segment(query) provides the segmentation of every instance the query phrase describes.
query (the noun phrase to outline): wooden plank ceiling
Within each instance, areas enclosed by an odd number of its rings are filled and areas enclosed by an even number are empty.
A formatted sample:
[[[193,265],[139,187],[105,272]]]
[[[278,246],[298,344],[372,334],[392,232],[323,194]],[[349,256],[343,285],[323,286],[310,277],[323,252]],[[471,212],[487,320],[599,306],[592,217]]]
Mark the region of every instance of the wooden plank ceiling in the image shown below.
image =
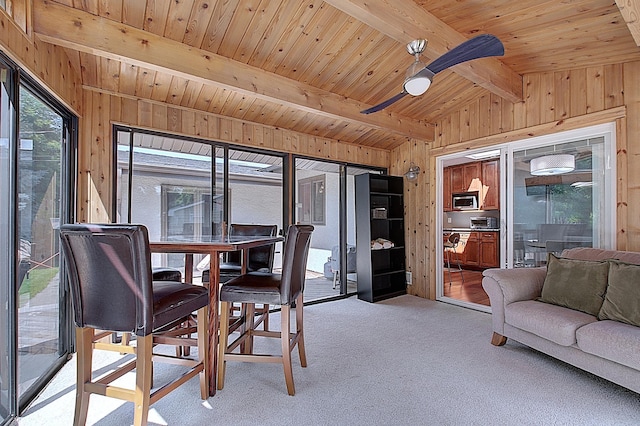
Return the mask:
[[[522,74],[640,60],[640,49],[632,36],[638,24],[622,14],[638,8],[634,1],[591,0],[560,1],[554,0],[326,0],[33,0],[34,32],[41,41],[64,46],[87,89],[172,104],[360,145],[391,149],[412,138],[433,140],[433,122],[490,91],[514,103],[522,100]],[[475,34],[492,33],[502,40],[507,54],[499,58],[487,58],[463,64],[437,74],[430,89],[422,97],[407,97],[384,110],[368,116],[358,112],[401,92],[405,69],[413,62],[404,45],[415,38],[427,38],[428,44],[422,59],[426,64]]]

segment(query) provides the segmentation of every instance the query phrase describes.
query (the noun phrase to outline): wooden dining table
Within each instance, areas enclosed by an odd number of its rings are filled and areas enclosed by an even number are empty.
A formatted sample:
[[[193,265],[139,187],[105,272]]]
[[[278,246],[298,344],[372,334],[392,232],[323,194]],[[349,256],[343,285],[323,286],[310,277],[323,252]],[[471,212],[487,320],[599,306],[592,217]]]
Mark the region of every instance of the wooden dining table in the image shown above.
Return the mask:
[[[208,254],[210,259],[209,286],[208,333],[209,347],[205,369],[209,380],[209,395],[214,397],[216,390],[216,376],[218,335],[219,327],[219,291],[220,277],[219,270],[221,253],[233,251],[242,251],[242,273],[246,273],[246,268],[248,256],[248,249],[255,247],[273,244],[285,240],[281,236],[265,237],[241,236],[233,237],[214,236],[197,238],[189,237],[182,238],[176,237],[166,241],[150,241],[150,248],[152,253],[180,253],[185,255],[185,282],[193,282],[193,254]]]

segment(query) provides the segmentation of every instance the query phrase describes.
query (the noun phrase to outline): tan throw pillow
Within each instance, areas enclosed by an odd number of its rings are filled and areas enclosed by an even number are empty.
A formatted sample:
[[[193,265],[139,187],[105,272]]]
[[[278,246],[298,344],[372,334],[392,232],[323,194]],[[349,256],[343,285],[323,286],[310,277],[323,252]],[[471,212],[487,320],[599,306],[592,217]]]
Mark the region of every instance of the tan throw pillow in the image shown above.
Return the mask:
[[[640,326],[640,265],[630,264],[611,259],[609,262],[610,267],[609,272],[608,285],[604,302],[597,318],[603,320],[608,319],[626,323],[631,325]]]
[[[562,258],[550,254],[548,258],[547,271],[539,301],[569,308],[597,316],[603,303],[607,284],[609,265],[608,261],[590,261]]]

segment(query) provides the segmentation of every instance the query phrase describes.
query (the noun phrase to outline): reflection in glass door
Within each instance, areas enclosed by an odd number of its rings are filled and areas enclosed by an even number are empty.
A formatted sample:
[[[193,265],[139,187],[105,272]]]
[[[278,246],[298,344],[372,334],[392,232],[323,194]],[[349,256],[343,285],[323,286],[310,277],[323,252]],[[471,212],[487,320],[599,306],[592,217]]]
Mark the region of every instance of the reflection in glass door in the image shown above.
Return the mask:
[[[67,219],[67,211],[63,207],[66,186],[65,171],[65,145],[68,134],[66,125],[68,121],[25,86],[20,85],[18,157],[17,256],[18,263],[16,277],[18,332],[18,394],[20,399],[29,398],[28,394],[33,393],[36,386],[61,358],[66,350],[67,324],[65,294],[60,282],[59,223]]]
[[[512,249],[509,253],[509,263],[515,267],[532,267],[545,265],[549,252],[558,254],[565,249],[584,246],[588,247],[613,248],[615,228],[615,202],[614,171],[610,165],[613,157],[611,150],[611,134],[596,130],[586,130],[557,136],[552,140],[528,141],[526,147],[516,145],[513,149],[511,166],[512,186],[511,193],[512,219]]]

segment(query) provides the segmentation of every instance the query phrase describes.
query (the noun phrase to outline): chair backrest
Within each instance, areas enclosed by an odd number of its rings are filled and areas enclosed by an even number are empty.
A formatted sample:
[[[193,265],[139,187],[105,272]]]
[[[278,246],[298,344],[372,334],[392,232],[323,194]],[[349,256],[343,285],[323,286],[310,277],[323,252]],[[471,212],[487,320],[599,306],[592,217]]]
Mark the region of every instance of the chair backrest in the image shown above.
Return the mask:
[[[101,224],[67,224],[60,227],[61,244],[69,279],[76,326],[107,330],[132,332],[139,336],[143,336],[152,332],[153,324],[153,297],[151,263],[147,229],[143,225]]]
[[[258,271],[271,272],[273,268],[275,249],[275,244],[265,245],[249,249],[248,254],[248,260],[247,271]],[[229,236],[277,236],[277,225],[232,224],[231,223],[229,231]],[[227,253],[226,262],[241,265],[241,251],[235,251]]]
[[[455,247],[457,246],[460,240],[460,234],[458,233],[453,233],[451,234],[450,235],[448,241]]]
[[[296,298],[304,289],[305,275],[311,235],[314,229],[312,225],[290,225],[286,235],[283,253],[282,278],[280,292],[281,300],[281,304],[287,305],[293,302]]]

